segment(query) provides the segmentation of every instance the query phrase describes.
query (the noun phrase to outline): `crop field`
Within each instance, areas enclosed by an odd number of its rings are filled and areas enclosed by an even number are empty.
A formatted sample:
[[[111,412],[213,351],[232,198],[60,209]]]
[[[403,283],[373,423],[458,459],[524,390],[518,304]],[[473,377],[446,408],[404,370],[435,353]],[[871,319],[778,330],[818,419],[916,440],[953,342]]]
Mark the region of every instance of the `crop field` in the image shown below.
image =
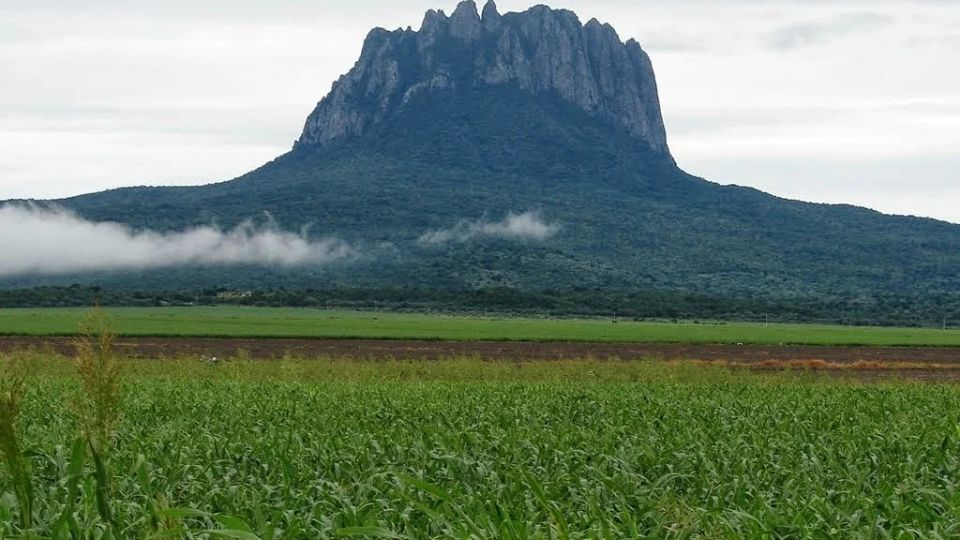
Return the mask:
[[[318,310],[314,309],[226,307],[172,307],[168,308],[109,308],[119,333],[126,336],[171,336],[194,337],[386,339],[472,341],[571,341],[576,342],[807,345],[927,346],[960,346],[960,331],[924,328],[893,328],[747,323],[661,323],[603,319],[568,319],[493,317]],[[75,334],[84,309],[0,309],[0,335],[46,336]]]
[[[785,374],[751,374],[687,363],[570,361],[518,363],[454,359],[430,362],[315,359],[136,362],[117,360],[95,344],[75,360],[30,351],[0,356],[4,388],[0,410],[0,449],[5,457],[0,473],[0,537],[29,534],[51,538],[595,538],[955,538],[960,532],[960,385],[892,382],[877,384]]]

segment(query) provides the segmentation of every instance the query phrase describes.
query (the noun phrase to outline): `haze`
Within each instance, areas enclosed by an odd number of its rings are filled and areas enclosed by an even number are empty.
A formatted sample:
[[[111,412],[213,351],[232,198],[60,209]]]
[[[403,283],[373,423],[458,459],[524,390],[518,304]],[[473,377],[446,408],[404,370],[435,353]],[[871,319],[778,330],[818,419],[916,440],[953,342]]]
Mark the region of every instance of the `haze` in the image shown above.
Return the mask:
[[[453,10],[456,2],[363,0],[350,3],[296,0],[269,2],[235,1],[136,3],[106,0],[84,2],[7,0],[0,5],[0,64],[4,89],[0,96],[0,199],[59,197],[126,185],[199,184],[233,178],[288,150],[308,114],[338,76],[351,68],[370,27],[418,26],[427,8]],[[550,5],[572,9],[585,21],[594,16],[615,26],[623,39],[635,36],[650,54],[656,69],[671,149],[684,169],[714,181],[753,186],[781,196],[814,201],[855,203],[890,213],[924,215],[960,223],[960,75],[955,67],[960,41],[960,3],[934,0],[835,1],[563,0]],[[527,9],[529,2],[501,1],[500,11]]]

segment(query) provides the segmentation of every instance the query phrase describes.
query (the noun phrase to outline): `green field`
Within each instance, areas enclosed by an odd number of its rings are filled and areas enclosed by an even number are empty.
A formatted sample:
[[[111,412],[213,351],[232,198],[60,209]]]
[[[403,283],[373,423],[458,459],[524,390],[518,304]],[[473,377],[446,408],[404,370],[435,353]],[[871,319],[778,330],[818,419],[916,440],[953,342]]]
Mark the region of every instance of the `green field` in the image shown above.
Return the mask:
[[[48,538],[442,538],[537,539],[560,538],[956,538],[960,533],[960,386],[898,383],[868,385],[785,375],[748,375],[699,366],[579,361],[523,364],[454,360],[433,363],[309,361],[229,361],[214,365],[185,361],[124,363],[115,434],[94,460],[82,437],[81,385],[67,361],[43,356],[41,371],[28,383],[18,430],[31,468],[33,533]],[[21,515],[7,466],[0,468],[0,538],[23,534]]]
[[[450,340],[580,341],[595,342],[800,344],[817,345],[930,346],[960,346],[960,331],[916,328],[895,328],[739,323],[656,323],[603,319],[566,319],[494,317],[388,313],[285,308],[207,307],[173,307],[169,308],[122,308],[108,309],[120,334],[131,336],[164,336],[351,338]],[[73,335],[85,310],[69,308],[65,309],[0,309],[0,334],[29,335]]]

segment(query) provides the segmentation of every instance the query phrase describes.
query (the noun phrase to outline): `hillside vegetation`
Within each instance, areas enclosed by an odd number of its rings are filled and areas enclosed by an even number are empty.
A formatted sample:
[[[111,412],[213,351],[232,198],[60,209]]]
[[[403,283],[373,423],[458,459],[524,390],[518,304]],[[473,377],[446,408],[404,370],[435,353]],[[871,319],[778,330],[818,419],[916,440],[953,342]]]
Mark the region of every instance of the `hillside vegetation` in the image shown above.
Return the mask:
[[[924,219],[886,216],[865,209],[787,201],[746,188],[722,186],[689,176],[627,135],[562,103],[499,88],[467,94],[442,95],[419,103],[369,135],[325,147],[298,149],[235,181],[198,188],[131,188],[60,201],[89,219],[119,221],[141,228],[168,230],[215,222],[227,228],[267,211],[277,223],[294,230],[308,224],[315,236],[334,235],[356,245],[360,259],[322,267],[281,270],[209,268],[170,274],[164,271],[137,273],[135,277],[108,276],[97,281],[168,284],[192,275],[197,285],[318,287],[342,284],[374,288],[403,285],[466,290],[488,285],[532,290],[601,287],[614,290],[677,290],[723,297],[858,297],[877,293],[930,296],[960,289],[960,226]],[[424,233],[455,227],[460,220],[501,219],[509,212],[534,211],[561,230],[546,241],[489,238],[427,246],[417,241]]]

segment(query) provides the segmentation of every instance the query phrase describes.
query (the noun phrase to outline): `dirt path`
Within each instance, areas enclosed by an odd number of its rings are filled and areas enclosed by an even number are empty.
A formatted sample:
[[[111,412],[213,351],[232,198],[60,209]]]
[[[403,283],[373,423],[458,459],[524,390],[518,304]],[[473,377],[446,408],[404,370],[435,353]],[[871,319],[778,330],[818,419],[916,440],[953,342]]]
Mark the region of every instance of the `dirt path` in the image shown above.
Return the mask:
[[[289,354],[294,356],[369,359],[433,360],[452,357],[473,357],[492,360],[551,360],[584,358],[634,360],[694,360],[706,363],[763,370],[802,369],[870,381],[894,378],[928,381],[960,381],[960,348],[924,347],[864,347],[650,344],[559,342],[462,342],[383,340],[274,339],[163,338],[120,338],[116,347],[127,357],[149,359],[180,357],[207,359],[211,357],[227,358],[244,351],[254,359],[274,359]],[[74,350],[72,337],[0,337],[0,352],[29,347],[47,348],[69,356]]]
[[[322,356],[364,359],[434,359],[457,356],[472,356],[486,359],[549,360],[593,357],[598,359],[617,358],[625,360],[647,359],[725,361],[750,363],[774,360],[821,360],[831,363],[852,363],[860,361],[954,364],[960,369],[960,348],[922,347],[855,347],[653,344],[557,342],[462,342],[383,340],[263,339],[171,338],[120,338],[116,345],[126,356],[142,358],[158,358],[179,356],[228,357],[245,350],[253,358],[277,358],[289,354],[313,357]],[[0,352],[32,346],[52,349],[65,354],[73,353],[72,339],[61,337],[0,337]]]

